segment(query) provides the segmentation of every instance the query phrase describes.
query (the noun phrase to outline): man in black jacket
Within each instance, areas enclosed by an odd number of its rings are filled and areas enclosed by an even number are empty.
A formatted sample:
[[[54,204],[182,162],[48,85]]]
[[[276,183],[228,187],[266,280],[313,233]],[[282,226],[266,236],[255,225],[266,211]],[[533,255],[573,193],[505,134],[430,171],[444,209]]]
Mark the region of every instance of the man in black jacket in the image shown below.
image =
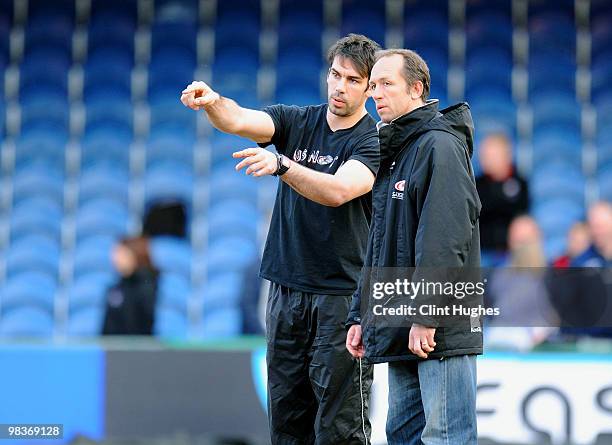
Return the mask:
[[[471,163],[473,127],[468,105],[462,103],[438,112],[438,100],[427,100],[430,87],[429,69],[422,58],[411,50],[388,50],[379,52],[371,74],[370,87],[381,120],[378,124],[381,154],[381,162],[373,189],[373,217],[364,269],[359,287],[354,295],[348,321],[347,349],[355,357],[365,357],[373,362],[389,362],[389,410],[387,422],[388,444],[477,444],[475,399],[476,395],[476,355],[482,353],[482,334],[479,325],[440,324],[438,320],[423,316],[403,319],[402,324],[385,323],[365,311],[367,295],[366,273],[381,273],[391,267],[424,269],[479,268],[480,262],[478,218],[481,206],[476,189]]]

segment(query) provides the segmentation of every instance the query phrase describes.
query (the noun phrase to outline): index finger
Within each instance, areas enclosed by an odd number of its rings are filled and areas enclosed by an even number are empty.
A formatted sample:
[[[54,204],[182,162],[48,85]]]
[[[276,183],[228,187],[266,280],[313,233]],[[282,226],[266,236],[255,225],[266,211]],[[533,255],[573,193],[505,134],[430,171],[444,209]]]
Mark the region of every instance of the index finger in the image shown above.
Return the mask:
[[[248,148],[237,152],[235,152],[231,155],[235,158],[241,158],[256,155],[259,151],[259,149],[255,148]]]

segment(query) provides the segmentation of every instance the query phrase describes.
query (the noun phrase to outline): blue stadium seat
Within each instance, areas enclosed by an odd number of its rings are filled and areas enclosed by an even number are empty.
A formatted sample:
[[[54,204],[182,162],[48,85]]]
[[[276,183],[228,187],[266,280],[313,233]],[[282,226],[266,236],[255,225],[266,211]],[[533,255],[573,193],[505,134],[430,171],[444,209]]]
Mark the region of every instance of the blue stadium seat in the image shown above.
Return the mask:
[[[40,167],[47,168],[53,171],[63,171],[65,162],[65,146],[68,141],[68,136],[64,129],[56,126],[50,123],[42,123],[35,128],[31,127],[23,132],[16,141],[16,170],[20,170],[32,168],[36,166]]]
[[[573,224],[584,219],[584,211],[583,204],[562,198],[555,198],[533,204],[532,209],[532,213],[545,236],[545,241],[561,237],[566,237],[568,231]],[[560,256],[564,252],[555,250],[552,248],[558,248],[558,245],[545,242],[545,253],[548,259]]]
[[[69,309],[70,313],[77,312],[86,308],[100,308],[104,307],[106,300],[106,292],[113,283],[116,278],[112,273],[106,272],[100,272],[82,275],[72,283],[67,289],[67,293],[69,304]]]
[[[151,254],[152,260],[156,267],[165,273],[179,274],[185,281],[190,279],[191,271],[191,258],[192,256],[191,247],[188,241],[179,238],[166,236],[162,236],[152,238],[150,244]]]
[[[86,167],[101,164],[105,164],[113,166],[120,169],[129,169],[129,159],[130,145],[132,141],[132,133],[122,125],[119,126],[109,123],[88,128],[81,141],[81,163],[82,167]]]
[[[532,100],[534,125],[534,129],[548,125],[557,125],[561,127],[566,127],[576,132],[580,132],[581,116],[581,107],[572,95],[561,92],[551,92],[540,95],[532,95]]]
[[[570,165],[581,165],[582,157],[582,141],[579,133],[570,127],[567,127],[560,124],[556,125],[550,125],[535,128],[533,142],[533,158],[534,164],[544,164],[558,161],[562,161]]]
[[[95,307],[88,307],[81,310],[71,313],[68,321],[67,334],[72,337],[94,337],[101,334],[104,314],[103,308]]]
[[[596,141],[597,155],[598,167],[599,168],[612,164],[612,123],[606,125],[598,126],[597,136]]]
[[[154,335],[161,338],[171,338],[182,339],[188,336],[189,323],[186,315],[182,312],[171,308],[163,307],[157,307],[153,329]]]
[[[243,48],[251,53],[258,54],[259,50],[260,14],[260,8],[259,1],[255,0],[242,1],[238,1],[218,3],[218,13],[215,25],[215,56],[231,48]],[[236,7],[231,7],[231,3],[236,3]]]
[[[189,59],[195,61],[196,57],[197,27],[195,23],[176,23],[156,23],[152,26],[151,33],[151,50],[152,58],[156,58],[160,54],[178,50],[185,55],[189,55]]]
[[[208,312],[206,310],[205,312],[202,324],[201,336],[206,339],[212,339],[237,336],[241,333],[242,321],[242,317],[240,309],[234,308],[225,308]]]
[[[530,180],[530,194],[533,202],[542,202],[548,199],[561,198],[565,198],[580,204],[584,202],[585,180],[581,172],[577,167],[576,164],[548,163],[543,162],[541,167],[537,168],[532,172]]]
[[[51,48],[63,52],[66,58],[71,58],[72,54],[72,39],[73,25],[72,20],[65,16],[53,14],[48,14],[32,18],[27,25],[24,33],[25,41],[25,51],[26,53],[43,48]]]
[[[612,169],[610,165],[606,169],[602,169],[598,176],[599,198],[608,202],[612,202]]]
[[[73,262],[74,280],[86,274],[97,272],[112,272],[111,255],[111,250],[117,240],[111,236],[96,236],[78,241],[74,254]]]
[[[61,171],[42,165],[34,166],[17,171],[13,177],[13,203],[16,204],[24,200],[36,197],[47,199],[58,204],[63,202],[64,177]]]
[[[24,338],[35,337],[51,337],[53,333],[53,318],[51,312],[35,307],[21,307],[4,313],[0,319],[0,337]]]
[[[145,196],[147,201],[162,199],[181,199],[189,205],[191,202],[193,191],[193,174],[192,170],[179,163],[175,163],[165,162],[167,163],[157,165],[147,170],[145,177]]]
[[[234,170],[233,165],[229,164],[226,168],[214,171],[210,181],[209,200],[211,206],[230,200],[246,202],[251,205],[256,205],[257,201],[258,185],[258,178],[253,178],[248,176],[244,173],[245,167],[239,173]]]
[[[470,106],[476,126],[477,136],[493,132],[503,132],[512,136],[516,127],[516,108],[509,91],[503,89],[493,88],[482,88],[478,90],[473,89],[467,99]]]
[[[449,31],[448,17],[443,10],[435,7],[432,5],[432,9],[423,9],[418,7],[412,8],[407,5],[405,9],[404,32],[404,45],[418,52],[427,62],[429,57],[432,52],[442,54],[444,58],[448,59],[448,39],[439,36],[447,36]]]
[[[254,95],[256,91],[254,87],[256,82],[259,65],[259,60],[258,53],[252,52],[245,48],[232,48],[224,49],[224,51],[216,54],[212,68],[213,82],[216,90],[229,97],[234,97],[233,92],[237,90],[244,90],[251,91]],[[235,68],[239,66],[239,71]]]
[[[14,242],[8,247],[6,255],[6,270],[8,276],[16,276],[24,272],[31,271],[40,272],[54,277],[58,272],[60,256],[60,247],[58,243],[46,236],[38,234],[34,234],[24,237]]]
[[[530,94],[540,94],[546,92],[555,93],[564,92],[575,95],[575,83],[576,65],[574,60],[567,60],[555,54],[545,53],[535,53],[530,57],[529,66],[529,88]],[[549,69],[551,66],[555,66],[554,70]]]
[[[92,21],[97,18],[102,17],[109,19],[111,24],[113,19],[120,18],[127,20],[135,26],[137,21],[138,13],[138,0],[91,0],[91,7]]]
[[[503,90],[511,97],[512,85],[512,53],[500,48],[486,46],[478,48],[467,54],[466,74],[466,96],[468,97],[473,94],[477,94],[479,89],[483,88],[491,88]],[[490,62],[495,60],[495,64]]]
[[[112,201],[118,204],[124,209],[128,207],[129,193],[129,176],[127,170],[120,168],[115,168],[109,165],[98,165],[87,169],[83,171],[79,180],[79,203],[86,203],[93,200],[103,199]]]
[[[236,164],[240,161],[232,159],[232,153],[247,148],[256,146],[256,144],[251,140],[234,135],[225,133],[215,130],[212,135],[211,142],[211,162],[213,166],[232,163]],[[225,171],[226,175],[230,171]]]
[[[163,272],[160,277],[159,284],[159,288],[157,298],[157,306],[166,309],[173,309],[183,314],[187,314],[187,305],[191,290],[189,282],[183,274],[169,273]]]
[[[56,289],[56,282],[52,277],[45,273],[37,272],[25,272],[13,277],[9,277],[6,282],[2,291],[2,312],[4,313],[19,307],[35,307],[45,311],[50,314],[53,313],[55,293]]]
[[[178,101],[178,93],[193,81],[196,64],[195,56],[188,50],[184,48],[176,48],[172,49],[164,48],[160,48],[154,58],[153,57],[149,66],[149,94],[157,93],[163,91],[169,94],[175,93]]]
[[[256,238],[260,216],[253,201],[240,201],[234,198],[229,198],[216,205],[209,210],[208,226],[209,236],[213,239],[218,239],[227,236],[246,236],[252,239]]]
[[[120,53],[133,56],[134,50],[134,37],[136,29],[134,21],[127,15],[110,11],[95,14],[92,16],[88,29],[88,61],[100,51],[112,50],[116,53]]]
[[[149,99],[149,104],[151,112],[151,119],[150,123],[152,133],[161,126],[168,124],[173,124],[177,129],[181,130],[180,135],[186,135],[193,139],[195,135],[196,125],[196,120],[199,116],[191,110],[182,105],[177,99],[177,92],[170,95],[152,94]]]
[[[592,60],[591,74],[592,75],[591,84],[593,101],[596,102],[600,100],[600,97],[608,95],[612,92],[612,87],[609,80],[612,75],[612,63],[610,59],[612,56],[612,50],[607,49],[604,50]]]
[[[52,47],[38,47],[25,55],[20,67],[20,86],[19,84],[20,97],[27,93],[32,94],[39,94],[43,90],[54,91],[66,95],[68,90],[68,71],[71,61],[62,51]]]
[[[27,133],[29,129],[37,127],[39,123],[55,125],[58,128],[69,129],[69,105],[66,97],[59,95],[47,96],[39,97],[28,94],[27,97],[22,99],[20,103],[21,107],[21,131]]]
[[[224,272],[233,271],[242,272],[248,267],[257,256],[257,249],[254,239],[243,236],[235,236],[231,237],[221,237],[217,239],[210,239],[209,246],[206,256],[206,262],[208,269],[208,276],[211,277]]]
[[[120,95],[124,97],[128,100],[131,98],[131,74],[134,63],[134,57],[132,52],[127,50],[123,47],[102,47],[90,53],[87,61],[84,67],[84,81],[83,94],[86,102],[89,102],[90,95],[99,95],[106,98],[108,93],[114,96]]]
[[[204,310],[206,314],[220,309],[231,308],[235,308],[239,307],[240,303],[242,284],[242,274],[238,271],[233,271],[229,272],[222,272],[209,275],[206,283],[201,291]]]
[[[103,198],[88,200],[77,210],[76,221],[76,229],[77,239],[82,239],[100,235],[105,236],[111,236],[117,238],[126,234],[128,226],[128,212],[125,206],[114,200]]]
[[[490,11],[483,11],[477,14],[467,15],[466,32],[466,47],[468,56],[474,50],[483,45],[492,46],[510,52],[512,51],[512,37],[513,31],[511,14],[498,11],[488,10]]]
[[[286,2],[281,2],[281,19],[279,20],[278,37],[278,49],[279,53],[289,52],[292,50],[306,52],[314,50],[321,56],[322,51],[321,44],[321,38],[323,31],[322,11],[309,11],[290,9],[292,10],[282,9]]]
[[[345,0],[342,4],[342,17],[341,34],[346,35],[349,33],[363,34],[375,41],[384,48],[385,43],[386,19],[384,5],[373,3],[367,0]]]
[[[59,242],[61,235],[62,209],[60,205],[55,201],[39,197],[34,197],[22,201],[16,204],[13,208],[10,217],[10,230],[11,240],[14,241],[32,234],[38,234]]]
[[[549,5],[543,5],[549,9],[541,12],[534,8],[530,8],[529,28],[530,46],[530,53],[533,51],[539,52],[546,51],[570,58],[574,60],[575,55],[576,39],[576,34],[574,22],[574,10],[572,1],[566,1],[566,8],[564,8],[557,2],[551,9]]]

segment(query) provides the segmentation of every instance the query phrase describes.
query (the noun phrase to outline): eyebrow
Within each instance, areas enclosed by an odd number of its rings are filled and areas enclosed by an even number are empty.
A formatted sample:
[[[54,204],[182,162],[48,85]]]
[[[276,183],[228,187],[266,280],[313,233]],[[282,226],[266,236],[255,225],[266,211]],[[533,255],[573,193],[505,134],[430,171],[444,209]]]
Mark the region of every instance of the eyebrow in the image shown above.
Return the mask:
[[[349,76],[345,76],[350,80],[359,80],[357,81],[364,79],[363,77],[350,75]],[[342,72],[341,74],[339,71],[332,67],[330,67],[330,70],[335,73],[341,76],[342,76]]]

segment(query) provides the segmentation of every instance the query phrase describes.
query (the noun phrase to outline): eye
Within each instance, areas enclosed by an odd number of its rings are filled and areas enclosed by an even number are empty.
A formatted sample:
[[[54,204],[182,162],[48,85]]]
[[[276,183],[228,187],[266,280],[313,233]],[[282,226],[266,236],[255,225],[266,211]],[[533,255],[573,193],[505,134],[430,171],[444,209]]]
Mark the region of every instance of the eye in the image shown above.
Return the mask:
[[[386,86],[390,86],[391,84],[391,82],[387,81],[385,81],[384,84]]]

